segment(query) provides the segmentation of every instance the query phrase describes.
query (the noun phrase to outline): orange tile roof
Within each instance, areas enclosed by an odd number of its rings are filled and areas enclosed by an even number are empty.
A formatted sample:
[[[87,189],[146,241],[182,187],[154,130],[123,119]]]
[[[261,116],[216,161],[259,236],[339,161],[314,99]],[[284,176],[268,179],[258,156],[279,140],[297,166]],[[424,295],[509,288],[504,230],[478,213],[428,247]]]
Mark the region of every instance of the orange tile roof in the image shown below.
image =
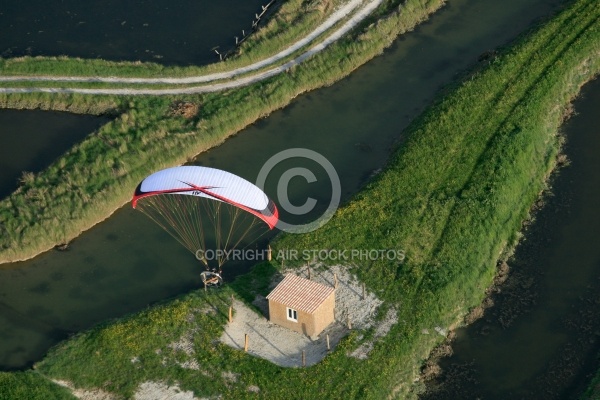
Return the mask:
[[[267,297],[267,299],[283,304],[291,308],[309,313],[313,313],[330,295],[335,290],[333,287],[324,285],[292,274],[287,274],[283,280],[279,283]]]

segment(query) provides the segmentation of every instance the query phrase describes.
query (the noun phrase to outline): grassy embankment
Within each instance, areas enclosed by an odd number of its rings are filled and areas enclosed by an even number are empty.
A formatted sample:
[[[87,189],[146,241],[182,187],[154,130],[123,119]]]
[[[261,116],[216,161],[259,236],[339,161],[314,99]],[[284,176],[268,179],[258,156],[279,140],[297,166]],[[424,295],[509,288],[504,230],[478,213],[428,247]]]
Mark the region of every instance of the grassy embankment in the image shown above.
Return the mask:
[[[225,92],[200,95],[125,98],[113,96],[95,96],[34,93],[28,94],[0,94],[0,106],[15,108],[39,108],[91,113],[113,112],[119,116],[81,142],[41,173],[25,175],[20,188],[8,198],[0,200],[0,263],[30,258],[60,243],[69,241],[128,201],[132,190],[143,177],[158,169],[183,163],[200,152],[219,144],[229,136],[271,112],[286,105],[299,94],[335,82],[380,53],[400,34],[412,28],[442,5],[442,0],[409,0],[399,9],[395,2],[387,3],[350,35],[289,72],[250,86]],[[170,115],[170,106],[176,101],[188,101],[199,106],[199,112],[192,118]]]
[[[318,2],[306,2],[302,0],[287,0],[281,3],[274,3],[277,10],[268,20],[267,24],[251,34],[239,47],[237,56],[229,58],[224,62],[217,62],[211,65],[182,67],[174,66],[166,66],[154,63],[128,62],[116,62],[99,59],[83,59],[64,56],[58,57],[25,57],[0,59],[0,75],[20,76],[51,75],[57,76],[156,77],[181,77],[196,76],[225,71],[251,64],[273,55],[305,36],[331,15],[334,9],[345,2],[341,0],[329,0]],[[250,33],[252,29],[245,29],[246,33]],[[219,59],[215,54],[215,62]],[[11,87],[16,85],[11,83]]]
[[[284,235],[275,244],[276,249],[331,248],[403,248],[408,258],[401,264],[379,261],[350,266],[352,272],[385,301],[384,307],[396,306],[399,320],[386,337],[376,344],[366,361],[347,357],[347,352],[374,334],[368,331],[362,339],[354,333],[320,363],[310,368],[285,369],[214,342],[226,322],[227,299],[233,291],[249,301],[255,291],[264,294],[269,277],[276,272],[276,265],[263,264],[222,291],[211,293],[195,292],[168,303],[86,332],[53,349],[36,370],[50,378],[71,380],[76,386],[100,388],[129,397],[142,381],[165,381],[205,397],[221,394],[226,398],[256,398],[247,388],[255,386],[261,389],[258,397],[282,399],[303,398],[361,398],[412,397],[420,386],[414,383],[423,361],[442,336],[422,333],[423,329],[455,326],[469,309],[480,302],[494,275],[496,263],[510,252],[530,207],[544,187],[544,181],[554,166],[561,140],[556,133],[581,85],[600,71],[600,13],[594,0],[578,0],[544,25],[504,51],[487,66],[447,92],[408,128],[408,141],[394,154],[385,170],[321,229],[306,235]],[[183,341],[189,343],[194,352],[173,349],[172,343]],[[185,363],[195,362],[198,369],[184,368]]]
[[[169,67],[151,63],[129,62],[110,62],[103,60],[89,60],[64,57],[28,57],[0,60],[0,74],[12,76],[30,76],[81,77],[83,81],[64,81],[34,80],[0,81],[0,87],[23,88],[51,88],[94,89],[180,89],[184,87],[207,86],[207,82],[191,83],[180,82],[162,83],[137,82],[133,83],[111,82],[107,81],[99,82],[95,78],[147,78],[160,79],[169,78],[212,77],[211,82],[229,82],[234,83],[241,78],[271,69],[293,59],[324,39],[344,24],[360,7],[348,8],[349,2],[356,5],[357,1],[329,0],[313,3],[293,0],[285,2],[270,19],[266,25],[248,37],[237,50],[236,55],[224,61],[205,66]],[[405,28],[410,28],[443,4],[441,0],[407,1],[407,11],[401,18]],[[345,10],[353,10],[343,18],[337,17],[337,22],[317,36],[312,35],[324,22]],[[386,14],[396,10],[399,0],[390,0],[386,6],[381,7],[381,13]],[[261,67],[244,68],[257,61],[271,60],[271,64]],[[311,36],[311,42],[301,48],[295,46],[298,40]],[[227,78],[218,73],[236,71],[233,77]],[[295,51],[286,51],[294,44]],[[280,54],[285,49],[287,56]],[[427,13],[422,15],[423,9],[427,9]],[[277,61],[271,58],[277,54]],[[239,69],[247,71],[242,73]],[[218,79],[213,76],[220,75]]]
[[[600,369],[596,374],[585,393],[584,394],[581,398],[581,400],[600,400]]]
[[[4,372],[0,372],[0,399],[4,400],[13,399],[42,400],[65,399],[72,400],[76,399],[67,388],[55,384],[51,382],[46,378],[39,374],[33,371],[19,372],[12,373]]]

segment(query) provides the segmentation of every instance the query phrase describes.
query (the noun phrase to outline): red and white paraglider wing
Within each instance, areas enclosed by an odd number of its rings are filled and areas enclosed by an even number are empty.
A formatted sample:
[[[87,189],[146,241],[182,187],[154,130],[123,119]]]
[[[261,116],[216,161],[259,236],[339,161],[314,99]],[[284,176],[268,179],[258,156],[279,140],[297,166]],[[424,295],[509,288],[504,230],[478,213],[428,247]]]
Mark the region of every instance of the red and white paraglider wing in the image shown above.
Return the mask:
[[[145,178],[137,187],[132,200],[132,204],[135,209],[139,199],[150,196],[167,194],[199,196],[230,204],[248,212],[263,220],[272,230],[278,222],[278,211],[275,205],[260,188],[240,177],[231,173],[217,169],[197,166],[180,166],[159,171]]]

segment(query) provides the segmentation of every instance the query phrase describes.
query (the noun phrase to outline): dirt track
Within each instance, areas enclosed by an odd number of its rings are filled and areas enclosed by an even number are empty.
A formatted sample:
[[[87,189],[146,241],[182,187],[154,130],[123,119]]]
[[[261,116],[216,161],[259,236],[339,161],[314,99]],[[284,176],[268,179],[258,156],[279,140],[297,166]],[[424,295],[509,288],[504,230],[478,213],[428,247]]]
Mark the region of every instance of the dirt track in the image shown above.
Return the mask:
[[[282,73],[321,51],[344,35],[371,13],[384,0],[369,0],[360,8],[363,0],[352,0],[337,11],[313,32],[307,36],[276,55],[244,67],[225,72],[200,76],[181,78],[164,77],[160,78],[141,78],[54,76],[0,76],[0,82],[75,82],[129,84],[133,85],[142,84],[188,84],[214,82],[219,80],[236,78],[235,80],[191,87],[164,89],[155,89],[128,87],[124,88],[100,88],[96,89],[52,87],[0,88],[0,93],[31,93],[36,92],[123,95],[161,95],[184,94],[214,92],[248,85]],[[354,13],[352,17],[338,29],[322,41],[292,60],[267,70],[240,78],[236,77],[274,64],[278,61],[307,45],[342,19]]]

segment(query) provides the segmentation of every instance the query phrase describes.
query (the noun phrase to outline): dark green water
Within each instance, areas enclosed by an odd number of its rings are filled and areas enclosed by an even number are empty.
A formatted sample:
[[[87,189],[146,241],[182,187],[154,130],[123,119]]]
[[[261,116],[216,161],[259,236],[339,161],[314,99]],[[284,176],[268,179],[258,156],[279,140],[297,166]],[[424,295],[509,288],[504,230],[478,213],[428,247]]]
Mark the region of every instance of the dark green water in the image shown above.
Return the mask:
[[[487,399],[577,399],[600,364],[600,289],[600,209],[597,202],[600,197],[600,112],[600,79],[584,86],[582,96],[574,103],[576,115],[566,123],[563,130],[567,138],[566,153],[570,160],[570,165],[560,170],[552,179],[552,195],[546,196],[544,207],[535,214],[535,221],[525,232],[525,241],[520,244],[514,257],[510,262],[511,274],[499,293],[493,295],[495,306],[487,310],[484,317],[466,329],[459,330],[454,345],[455,355],[440,363],[445,372],[438,381],[442,385],[426,399],[482,398]]]
[[[291,147],[302,147],[316,150],[329,159],[340,176],[343,199],[347,198],[364,184],[372,173],[384,164],[390,149],[400,138],[400,132],[433,98],[439,90],[476,62],[480,54],[505,43],[556,7],[561,2],[536,0],[501,2],[481,0],[452,2],[427,23],[398,41],[385,54],[357,71],[349,78],[331,87],[302,96],[290,106],[253,125],[218,148],[199,157],[197,163],[226,169],[253,181],[263,163],[274,154]],[[67,253],[49,252],[29,261],[2,267],[0,275],[0,366],[5,369],[22,368],[41,358],[50,345],[67,335],[109,318],[118,316],[199,287],[199,266],[190,254],[143,217],[126,206],[110,218],[79,237]],[[330,182],[324,181],[308,184],[300,181],[295,184],[292,199],[300,205],[308,196],[327,202],[322,193]],[[502,354],[498,361],[499,369],[513,371],[515,367],[508,355]],[[505,352],[514,349],[521,354],[529,348],[513,342],[505,346]],[[487,379],[489,391],[494,392],[498,384],[492,372]],[[553,345],[552,341],[531,353],[533,360]],[[557,338],[568,335],[557,325],[548,330]],[[502,381],[509,381],[518,386],[524,382],[509,374]],[[236,266],[225,271],[229,278],[244,268]],[[524,337],[534,337],[536,330],[522,327]],[[266,188],[270,195],[274,190],[272,185]]]
[[[0,198],[7,196],[17,188],[23,171],[36,173],[44,169],[54,160],[66,151],[75,143],[81,140],[91,132],[107,122],[108,118],[52,112],[1,110],[0,115]]]
[[[3,0],[0,6],[0,57],[16,57],[26,55],[60,56],[65,55],[87,58],[100,58],[108,60],[150,61],[171,65],[205,64],[217,61],[219,57],[211,50],[218,45],[221,52],[235,46],[235,36],[242,37],[242,31],[250,32],[255,13],[261,11],[261,5],[269,2],[261,0],[222,0],[218,1],[198,0],[128,0],[80,1],[74,0],[48,1],[32,0],[25,3],[17,0]]]

